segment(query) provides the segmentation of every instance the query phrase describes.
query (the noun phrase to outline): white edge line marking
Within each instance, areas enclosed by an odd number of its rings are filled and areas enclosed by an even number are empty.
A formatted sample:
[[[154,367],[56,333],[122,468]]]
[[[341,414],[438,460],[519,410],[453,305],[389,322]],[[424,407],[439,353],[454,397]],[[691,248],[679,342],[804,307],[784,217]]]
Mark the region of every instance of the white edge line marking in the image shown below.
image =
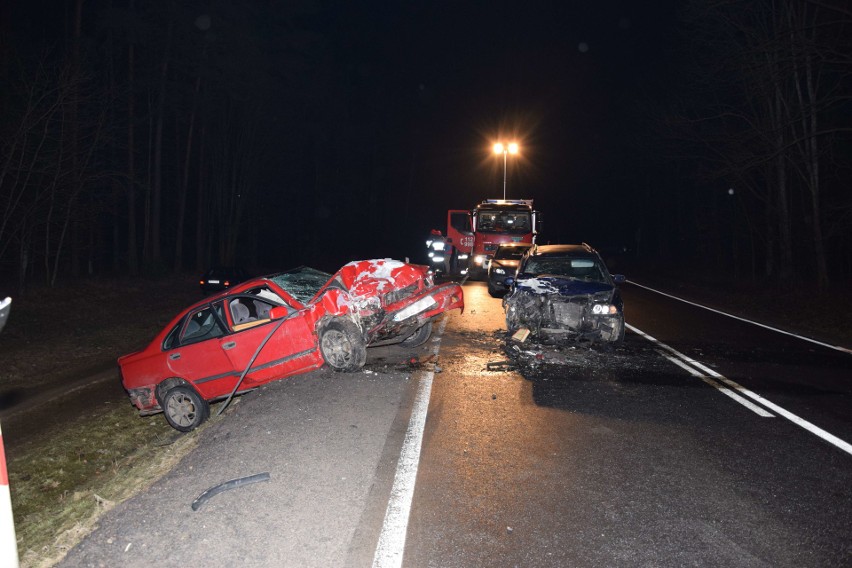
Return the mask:
[[[373,568],[382,568],[401,567],[407,532],[407,527],[413,496],[430,397],[434,371],[427,371],[422,376],[403,443],[382,528],[373,559]],[[440,343],[448,318],[444,316],[438,329],[433,354],[438,355]]]
[[[852,354],[852,349],[840,346],[828,344],[811,338],[793,333],[751,320],[699,304],[638,283],[631,280],[627,280],[628,283],[653,292],[679,301],[697,307],[722,315],[757,326],[779,333],[783,334],[848,354]]]
[[[645,333],[631,325],[624,323],[627,328],[655,344],[672,353],[723,382],[740,393],[749,397],[803,428],[851,455],[852,455],[852,445],[773,403],[732,380],[725,377],[711,369],[681,353],[675,349]]]
[[[734,400],[762,417],[773,417],[775,416],[764,409],[745,399],[732,391],[715,380],[699,372],[673,356],[669,355],[659,348],[658,353],[673,363],[682,368],[694,376],[701,379],[708,384]]]

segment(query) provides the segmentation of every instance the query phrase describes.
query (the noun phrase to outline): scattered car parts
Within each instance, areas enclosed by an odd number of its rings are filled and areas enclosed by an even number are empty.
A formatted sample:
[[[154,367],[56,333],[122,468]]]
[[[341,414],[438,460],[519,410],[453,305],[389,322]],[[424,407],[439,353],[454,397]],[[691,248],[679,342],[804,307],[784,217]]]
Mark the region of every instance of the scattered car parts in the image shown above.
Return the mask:
[[[247,485],[269,480],[270,476],[269,472],[265,472],[245,477],[230,480],[215,486],[203,492],[199,497],[195,499],[191,505],[192,510],[197,511],[207,501],[214,496],[225,491],[233,489]]]

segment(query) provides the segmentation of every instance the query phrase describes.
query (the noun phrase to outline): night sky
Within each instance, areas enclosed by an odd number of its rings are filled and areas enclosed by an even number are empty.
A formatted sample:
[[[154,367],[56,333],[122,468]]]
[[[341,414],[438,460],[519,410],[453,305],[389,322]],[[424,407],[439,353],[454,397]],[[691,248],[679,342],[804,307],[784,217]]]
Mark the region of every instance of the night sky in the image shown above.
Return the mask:
[[[14,142],[30,85],[66,96],[62,111],[31,125],[26,144],[9,163],[44,163],[34,177],[23,167],[0,182],[3,204],[17,203],[1,235],[0,265],[13,274],[24,262],[79,276],[87,261],[92,273],[179,270],[232,262],[258,272],[303,263],[330,267],[355,258],[388,257],[424,260],[424,238],[432,228],[445,229],[447,209],[470,209],[483,199],[503,197],[503,161],[490,150],[495,141],[518,141],[521,155],[508,157],[507,198],[533,198],[544,220],[539,242],[588,242],[602,249],[626,247],[652,260],[737,266],[736,275],[811,278],[822,246],[833,278],[852,275],[849,186],[852,55],[846,31],[851,13],[830,3],[790,0],[776,5],[768,0],[544,2],[329,1],[91,0],[61,3],[39,0],[0,3],[0,78],[5,83],[3,136]],[[796,143],[808,108],[818,107],[822,236],[815,231],[805,149]],[[800,104],[802,53],[816,53],[820,80],[816,107]],[[790,65],[777,84],[760,66],[765,49],[777,50]],[[72,214],[65,242],[57,242],[62,217],[38,215],[52,204]],[[771,91],[782,91],[790,115],[771,125]],[[8,180],[28,180],[32,203],[14,201],[21,188]],[[787,186],[781,191],[772,160],[782,154]],[[80,84],[61,84],[62,70],[80,68]],[[771,146],[775,126],[784,131],[783,151]],[[38,146],[38,132],[48,133],[55,145]],[[74,34],[75,7],[80,6],[81,34]],[[162,188],[161,208],[156,208],[158,179]]]
[[[591,239],[603,237],[615,223],[630,224],[628,206],[640,176],[643,158],[643,111],[673,77],[669,73],[675,42],[673,7],[657,2],[652,9],[638,2],[552,3],[473,3],[463,6],[425,2],[408,4],[406,9],[384,10],[379,5],[351,16],[352,63],[377,76],[379,88],[391,90],[398,106],[388,110],[387,119],[399,122],[397,136],[411,144],[418,174],[416,207],[429,212],[417,218],[442,220],[442,209],[470,207],[483,198],[502,197],[502,160],[490,153],[493,141],[518,140],[522,155],[509,158],[508,198],[534,198],[546,220],[545,231],[555,238]],[[608,231],[597,230],[603,221]]]

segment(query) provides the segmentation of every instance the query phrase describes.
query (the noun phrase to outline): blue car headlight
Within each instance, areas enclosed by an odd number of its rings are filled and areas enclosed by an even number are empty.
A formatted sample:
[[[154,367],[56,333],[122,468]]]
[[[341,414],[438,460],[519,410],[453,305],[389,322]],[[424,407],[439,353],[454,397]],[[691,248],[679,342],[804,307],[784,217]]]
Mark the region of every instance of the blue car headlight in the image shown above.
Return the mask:
[[[592,308],[592,313],[600,315],[613,315],[618,313],[617,307],[615,305],[607,304],[595,304]]]

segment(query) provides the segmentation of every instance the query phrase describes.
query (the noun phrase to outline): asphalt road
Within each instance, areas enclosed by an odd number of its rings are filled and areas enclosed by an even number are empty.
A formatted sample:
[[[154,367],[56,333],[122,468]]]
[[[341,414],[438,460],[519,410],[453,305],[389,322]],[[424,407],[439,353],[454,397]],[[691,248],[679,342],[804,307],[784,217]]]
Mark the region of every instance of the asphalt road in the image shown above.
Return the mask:
[[[488,371],[488,363],[508,360],[502,348],[502,309],[479,282],[465,285],[467,312],[448,316],[443,336],[415,352],[389,347],[372,351],[364,373],[337,374],[324,370],[268,385],[246,396],[202,432],[199,447],[158,484],[107,514],[97,530],[69,554],[62,566],[371,566],[380,543],[377,566],[847,566],[852,565],[852,456],[842,444],[852,440],[852,355],[827,349],[678,302],[631,285],[623,287],[629,331],[624,346],[614,350],[578,348],[548,351],[529,344],[518,370]],[[218,494],[195,512],[189,506],[206,489],[226,480],[269,471],[270,480]]]

